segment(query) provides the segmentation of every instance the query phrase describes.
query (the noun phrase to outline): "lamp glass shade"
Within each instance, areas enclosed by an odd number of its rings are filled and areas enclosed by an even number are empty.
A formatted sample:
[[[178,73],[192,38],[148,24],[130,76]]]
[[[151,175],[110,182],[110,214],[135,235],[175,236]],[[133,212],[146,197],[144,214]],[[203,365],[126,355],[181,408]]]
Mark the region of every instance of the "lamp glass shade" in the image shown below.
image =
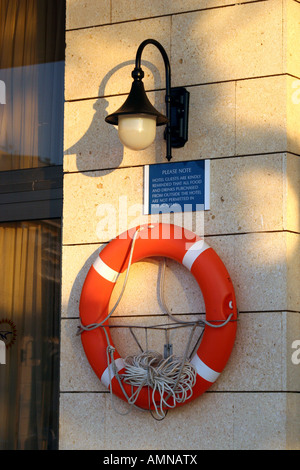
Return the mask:
[[[143,114],[129,114],[125,115],[119,115],[118,120],[118,131],[119,137],[124,146],[130,149],[135,150],[142,150],[146,148],[154,141],[156,133],[156,116]]]

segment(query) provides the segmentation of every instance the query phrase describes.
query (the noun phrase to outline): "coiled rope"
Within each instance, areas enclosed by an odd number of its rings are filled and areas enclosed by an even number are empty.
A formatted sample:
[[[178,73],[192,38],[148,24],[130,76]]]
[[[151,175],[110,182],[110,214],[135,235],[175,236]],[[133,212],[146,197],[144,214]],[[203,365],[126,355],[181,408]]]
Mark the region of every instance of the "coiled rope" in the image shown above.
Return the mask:
[[[126,371],[122,375],[125,382],[137,388],[135,392],[130,398],[129,403],[134,403],[142,387],[148,386],[152,390],[151,397],[156,413],[159,418],[164,418],[167,408],[174,408],[177,403],[182,403],[192,396],[192,389],[196,382],[196,372],[192,365],[188,362],[182,363],[182,358],[171,356],[165,358],[160,354],[155,351],[150,350],[136,356],[130,356],[125,359]],[[155,395],[158,391],[160,398],[160,402],[156,404]],[[167,402],[167,397],[171,397],[171,401]]]
[[[111,362],[113,372],[124,394],[129,405],[134,406],[140,392],[143,387],[148,387],[149,401],[149,409],[152,415],[151,408],[151,402],[159,419],[163,419],[166,415],[168,409],[173,408],[179,403],[183,403],[191,397],[193,393],[193,388],[196,382],[197,373],[187,356],[195,329],[197,327],[203,327],[206,325],[216,328],[222,327],[230,321],[233,314],[230,314],[228,318],[216,325],[204,320],[194,321],[190,322],[178,319],[171,314],[165,302],[163,289],[165,270],[165,258],[164,261],[160,284],[160,296],[163,307],[170,318],[176,323],[192,327],[183,356],[179,357],[174,355],[165,358],[159,353],[148,349],[140,354],[132,356],[128,356],[124,359],[125,371],[122,375],[119,373],[115,364],[114,357],[115,348],[111,345],[104,325],[114,312],[119,304],[124,293],[128,279],[133,255],[135,242],[140,229],[137,229],[133,236],[131,246],[127,269],[121,292],[114,306],[105,319],[98,323],[78,326],[77,336],[84,331],[90,331],[101,326],[107,338],[107,366]],[[129,398],[122,383],[122,379],[136,389]],[[159,404],[155,398],[157,391],[160,397]],[[127,414],[130,410],[125,413],[118,412],[121,414]],[[108,367],[109,374],[110,376],[110,368]]]

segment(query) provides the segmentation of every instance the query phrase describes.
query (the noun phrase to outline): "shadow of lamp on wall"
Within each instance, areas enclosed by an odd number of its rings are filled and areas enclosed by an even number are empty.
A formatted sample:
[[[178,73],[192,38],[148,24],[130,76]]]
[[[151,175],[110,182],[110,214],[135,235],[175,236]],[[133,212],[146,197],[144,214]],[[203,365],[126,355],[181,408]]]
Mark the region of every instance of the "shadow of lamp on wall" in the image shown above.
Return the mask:
[[[105,118],[106,123],[118,126],[118,131],[119,137],[124,146],[134,150],[142,150],[146,148],[154,141],[156,133],[156,126],[166,125],[164,136],[166,143],[166,157],[169,162],[172,158],[172,148],[179,148],[184,146],[188,139],[188,121],[189,93],[185,88],[181,87],[171,88],[171,70],[169,60],[166,52],[162,45],[157,41],[153,39],[147,39],[140,44],[136,54],[135,67],[132,73],[133,81],[129,95],[123,105],[116,111]],[[158,48],[164,60],[166,80],[166,93],[165,97],[166,107],[166,115],[162,114],[153,107],[148,98],[145,92],[143,81],[144,73],[141,67],[141,56],[145,46],[151,44]]]

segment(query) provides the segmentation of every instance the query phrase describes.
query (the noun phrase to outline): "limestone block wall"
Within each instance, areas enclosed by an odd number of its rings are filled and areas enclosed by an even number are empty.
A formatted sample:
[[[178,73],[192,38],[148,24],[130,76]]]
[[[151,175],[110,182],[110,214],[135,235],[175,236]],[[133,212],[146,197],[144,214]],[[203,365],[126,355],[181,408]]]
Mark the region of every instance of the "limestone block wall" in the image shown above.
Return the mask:
[[[188,0],[184,1],[148,0],[67,0],[66,43],[64,191],[61,339],[60,420],[60,449],[300,449],[300,365],[292,361],[293,342],[300,339],[300,237],[299,197],[300,189],[300,2],[296,0]],[[112,398],[90,368],[76,331],[79,320],[78,305],[83,282],[90,266],[104,245],[118,233],[150,219],[142,213],[144,164],[165,163],[165,143],[160,128],[154,144],[143,152],[134,152],[123,148],[119,142],[116,129],[104,122],[105,116],[121,105],[130,88],[136,50],[141,42],[150,37],[158,40],[167,51],[171,65],[173,86],[185,86],[190,92],[189,140],[185,147],[173,151],[173,161],[211,159],[211,210],[193,216],[193,228],[202,228],[208,242],[224,261],[234,283],[240,313],[236,343],[228,364],[218,380],[206,393],[189,404],[169,412],[163,421],[155,421],[149,413],[136,410],[124,415],[127,404]],[[157,293],[158,279],[161,272],[161,259],[150,259],[133,266],[125,294],[112,322],[150,324],[164,317]],[[165,288],[166,302],[173,313],[190,319],[204,310],[202,295],[190,273],[175,262],[167,261]],[[145,72],[145,86],[153,103],[163,112],[165,78],[162,58],[155,47],[147,46],[143,52],[142,65]],[[114,339],[120,353],[125,356],[135,348],[128,329],[115,330]],[[176,352],[181,353],[184,337],[180,331],[172,338]],[[160,348],[165,337],[149,333],[153,348]],[[122,275],[113,294],[112,304],[117,297],[123,281]]]

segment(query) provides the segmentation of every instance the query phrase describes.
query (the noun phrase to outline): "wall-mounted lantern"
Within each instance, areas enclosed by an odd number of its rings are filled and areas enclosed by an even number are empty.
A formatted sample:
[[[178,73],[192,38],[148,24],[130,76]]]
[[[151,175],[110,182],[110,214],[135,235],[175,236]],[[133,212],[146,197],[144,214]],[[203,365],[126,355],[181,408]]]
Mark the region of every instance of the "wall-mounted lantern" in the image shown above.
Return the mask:
[[[179,87],[171,88],[171,73],[169,60],[166,52],[162,45],[157,41],[153,39],[147,39],[141,43],[137,51],[134,70],[132,71],[133,83],[129,94],[123,105],[116,111],[105,118],[106,123],[118,126],[118,131],[119,137],[124,146],[134,150],[142,150],[146,148],[154,141],[156,133],[156,126],[166,125],[164,136],[166,143],[166,157],[169,162],[172,157],[171,149],[183,147],[188,139],[188,121],[189,93],[184,87]],[[166,107],[166,115],[162,114],[153,107],[148,98],[145,91],[143,81],[144,73],[141,67],[141,57],[144,47],[149,44],[155,45],[161,53],[165,64],[166,86],[166,93],[165,97]]]

